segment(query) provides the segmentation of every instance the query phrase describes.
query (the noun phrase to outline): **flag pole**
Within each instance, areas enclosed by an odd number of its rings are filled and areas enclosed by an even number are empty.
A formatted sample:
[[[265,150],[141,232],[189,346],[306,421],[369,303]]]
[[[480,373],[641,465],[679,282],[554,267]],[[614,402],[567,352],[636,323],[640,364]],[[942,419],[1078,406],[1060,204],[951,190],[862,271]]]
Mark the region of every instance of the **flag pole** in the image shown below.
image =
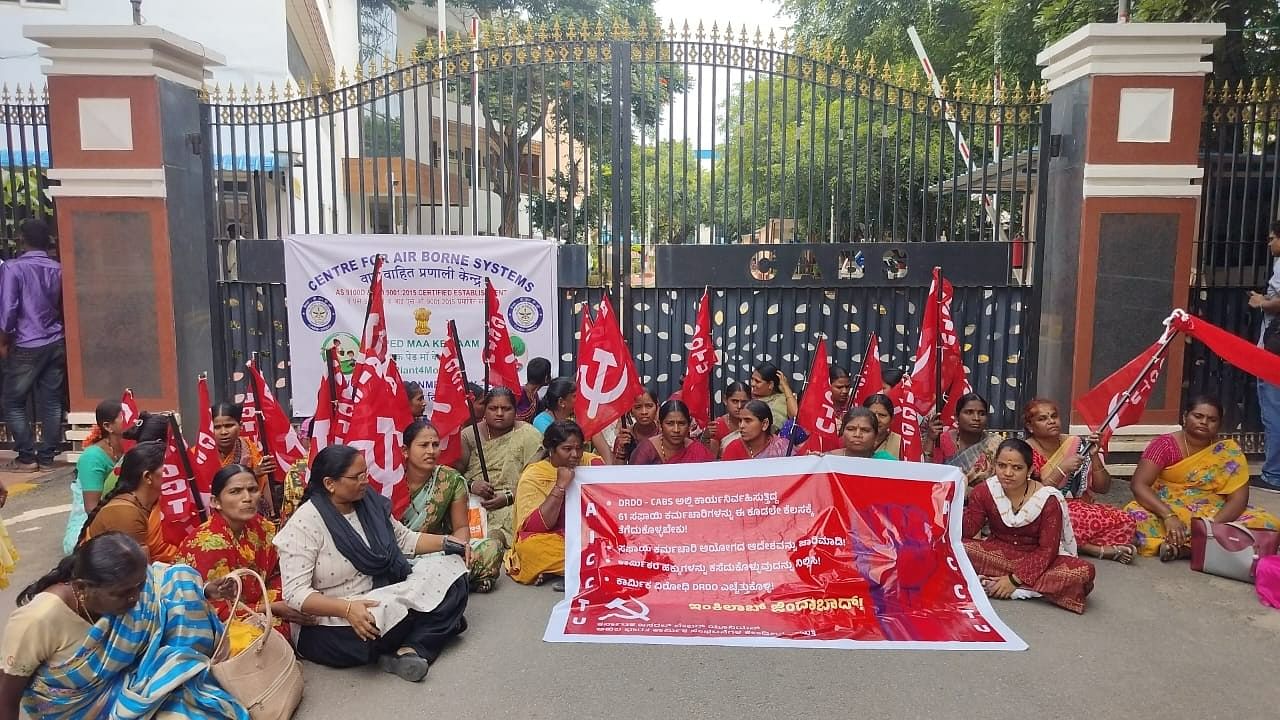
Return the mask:
[[[854,377],[854,381],[860,381],[868,363],[871,350],[876,345],[877,335],[874,331],[870,331],[867,346],[857,372]],[[852,389],[843,412],[847,414],[852,407],[854,403],[855,396],[859,387],[855,384]]]
[[[361,336],[360,340],[362,348],[368,326],[369,318],[371,314],[373,299],[373,284],[376,278],[371,276],[364,317],[364,321],[361,330]],[[383,262],[383,254],[378,254],[374,263],[374,275],[380,275]],[[257,353],[253,353],[255,358]]]
[[[708,349],[712,354],[714,362],[708,383],[708,427],[704,430],[709,430],[714,426],[715,420],[714,416],[716,373],[719,363],[719,357],[716,351],[714,335],[714,314],[711,307],[712,297],[709,292],[709,285],[704,285],[704,296],[707,300],[709,321],[708,334],[711,338],[711,345]]]
[[[485,278],[486,286],[483,327],[484,331],[484,348],[482,352],[482,357],[484,368],[484,387],[487,392],[490,388],[490,361],[493,355],[490,346],[491,339],[489,331],[489,323],[492,312],[496,309],[491,307],[491,296],[496,295],[496,291],[489,277]],[[461,349],[459,345],[459,356],[461,356]]]
[[[1111,423],[1124,407],[1135,390],[1154,366],[1161,360],[1168,350],[1173,339],[1179,333],[1175,331],[1168,331],[1160,341],[1160,346],[1156,353],[1151,357],[1125,391],[1121,394],[1120,399],[1110,411],[1105,419],[1099,426],[1099,433],[1103,432]],[[1093,443],[1087,440],[1081,444],[1080,454],[1084,456],[1088,454],[1088,450],[1092,447]]]
[[[178,450],[193,498],[202,521],[208,520],[208,512],[203,503],[199,489],[196,485],[195,473],[190,461],[190,456],[175,415],[169,414],[169,427]],[[207,377],[203,372],[198,376],[198,380]]]
[[[479,419],[476,415],[474,404],[468,394],[467,398],[468,410],[475,441],[476,449],[480,465],[482,477],[486,484],[491,484],[483,449],[482,440],[479,427]],[[453,341],[457,350],[457,355],[464,388],[469,387],[461,345],[458,337],[455,320],[448,320],[447,329],[450,337]]]
[[[943,349],[942,332],[942,303],[944,278],[942,266],[937,266],[934,273],[936,282],[933,295],[930,299],[935,315],[934,360],[935,400],[935,413],[940,419],[944,406],[942,381],[943,383],[943,368],[942,353]]]
[[[339,400],[336,383],[335,368],[335,363],[339,362],[336,349],[331,346],[327,349],[326,375],[326,379],[330,401],[335,419],[337,415],[339,406]]]
[[[262,411],[263,388],[257,383],[258,373],[258,359],[259,355],[256,351],[251,354],[252,371],[248,374],[255,401],[255,411],[256,421],[260,430],[258,435],[262,445],[263,452],[274,462],[275,458],[270,439],[266,429],[265,417]],[[276,505],[274,492],[272,487],[277,479],[274,472],[268,475],[266,488],[273,513],[273,519],[279,519],[279,510]]]

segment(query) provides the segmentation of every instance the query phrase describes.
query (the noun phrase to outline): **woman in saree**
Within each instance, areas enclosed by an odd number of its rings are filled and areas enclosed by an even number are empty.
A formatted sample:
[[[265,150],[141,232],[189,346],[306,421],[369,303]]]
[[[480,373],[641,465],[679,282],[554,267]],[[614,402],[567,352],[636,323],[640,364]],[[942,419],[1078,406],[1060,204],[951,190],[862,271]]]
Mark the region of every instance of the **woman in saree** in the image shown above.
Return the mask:
[[[850,405],[850,399],[853,389],[853,379],[845,368],[832,364],[829,369],[829,377],[833,406],[838,410],[846,408]]]
[[[260,587],[252,581],[243,585],[242,603],[263,613],[266,603],[270,605],[276,628],[286,639],[291,639],[289,624],[312,625],[316,619],[294,610],[282,601],[280,573],[277,552],[272,542],[276,534],[276,526],[259,513],[260,492],[257,479],[249,468],[231,463],[214,474],[211,484],[211,512],[209,517],[179,548],[175,562],[193,566],[208,583],[218,580],[237,570],[250,569],[262,577],[268,590],[268,597],[262,597]],[[227,602],[214,601],[214,607],[221,621],[230,622],[232,609]],[[232,635],[232,654],[243,648],[235,646],[236,636]],[[255,638],[246,636],[245,643]]]
[[[584,451],[583,431],[573,421],[557,421],[548,428],[543,440],[543,458],[527,467],[520,480],[515,509],[516,541],[506,556],[507,571],[515,581],[523,584],[540,585],[550,577],[563,576],[565,571],[565,495],[574,478],[574,470],[581,465],[602,465],[601,457]],[[552,587],[557,592],[564,592],[563,580],[557,580]]]
[[[657,419],[657,390],[647,386],[636,400],[630,412],[630,423],[624,425],[621,421],[614,426],[615,430],[613,440],[609,441],[610,429],[601,432],[612,451],[613,459],[615,464],[627,464],[638,443],[645,441],[657,435],[659,431]]]
[[[726,413],[712,422],[708,430],[709,436],[708,448],[713,456],[720,457],[723,447],[737,437],[739,415],[742,409],[751,398],[750,391],[746,384],[739,381],[733,381],[727,385],[724,395]]]
[[[1136,529],[1134,519],[1121,509],[1096,502],[1092,493],[1106,494],[1110,489],[1112,480],[1099,450],[1096,436],[1089,438],[1089,451],[1082,456],[1083,440],[1078,437],[1062,434],[1058,405],[1047,399],[1034,399],[1026,406],[1024,414],[1025,438],[1033,451],[1032,471],[1040,482],[1056,488],[1064,495],[1076,539],[1082,554],[1126,564],[1131,563],[1137,551],[1133,544]]]
[[[1065,502],[1058,490],[1037,481],[1031,474],[1032,449],[1024,440],[1010,439],[999,444],[994,465],[994,475],[974,487],[965,498],[963,529],[965,550],[988,596],[998,599],[1028,599],[1042,597],[1059,606],[1077,613],[1084,613],[1087,595],[1093,590],[1095,567],[1079,558]],[[991,532],[985,539],[977,539],[984,528]]]
[[[306,500],[272,542],[279,553],[284,600],[295,610],[317,618],[317,624],[301,627],[296,650],[304,659],[333,668],[347,668],[377,664],[379,668],[411,682],[421,681],[448,641],[466,629],[464,614],[468,598],[467,565],[469,546],[446,535],[413,532],[391,517],[391,501],[368,489],[369,476],[363,454],[348,445],[330,445],[318,453],[312,465]]]
[[[76,464],[75,476],[71,483],[71,507],[63,542],[63,555],[71,554],[89,513],[96,506],[103,493],[106,482],[123,453],[123,438],[124,426],[121,402],[113,398],[100,402],[95,410],[95,426],[83,442],[84,449]]]
[[[541,446],[542,435],[530,425],[515,419],[515,397],[511,390],[501,387],[490,388],[484,398],[485,412],[478,426],[484,457],[483,470],[480,455],[476,450],[475,432],[469,429],[462,433],[462,455],[455,468],[461,471],[468,482],[470,493],[480,497],[482,506],[488,514],[489,538],[499,544],[499,552],[503,552],[510,547],[513,539],[512,508],[519,478],[525,467],[533,461]]]
[[[518,394],[516,405],[516,419],[523,422],[532,422],[533,418],[538,414],[541,402],[540,393],[551,382],[551,364],[547,358],[537,357],[531,359],[526,367],[526,381]]]
[[[423,418],[426,412],[427,406],[427,402],[425,396],[425,392],[421,384],[416,382],[405,382],[404,387],[405,393],[408,399],[410,412],[411,417],[415,420]]]
[[[781,424],[786,420],[795,417],[798,411],[798,401],[784,374],[772,363],[766,361],[760,363],[753,369],[750,379],[751,397],[768,403],[775,419]]]
[[[116,481],[109,491],[101,497],[97,506],[88,515],[78,543],[108,532],[122,532],[133,538],[147,552],[150,562],[173,562],[179,548],[165,538],[158,504],[162,481],[162,471],[167,449],[166,444],[159,440],[141,441],[122,458]]]
[[[540,436],[549,427],[552,422],[573,420],[577,394],[576,382],[570,377],[553,379],[547,387],[543,404],[545,409],[535,417],[531,423]],[[603,461],[607,464],[612,464],[613,454],[611,450],[613,444],[601,430],[589,439],[588,449],[599,450]]]
[[[225,596],[226,582],[205,586],[196,571],[184,565],[148,564],[146,553],[138,543],[124,533],[109,532],[90,539],[17,597],[18,608],[9,616],[0,645],[0,720],[18,720],[20,709],[30,718],[61,720],[114,717],[249,719],[248,712],[214,681],[207,669],[221,626],[206,598]]]
[[[897,460],[898,458],[878,448],[878,442],[880,435],[879,421],[875,413],[865,408],[854,407],[847,412],[842,421],[841,428],[842,447],[825,454],[839,456],[883,460]]]
[[[790,447],[789,441],[775,434],[774,418],[768,404],[759,400],[749,400],[739,413],[738,436],[723,447],[720,460],[736,460],[779,457],[786,456]]]
[[[1000,438],[987,430],[989,406],[986,400],[976,393],[968,393],[959,399],[957,405],[956,427],[951,430],[944,430],[935,418],[927,435],[933,440],[932,462],[958,467],[965,475],[969,486],[973,486],[991,476],[994,471],[994,462]]]
[[[1136,521],[1138,552],[1145,556],[1159,556],[1164,562],[1190,556],[1190,528],[1193,518],[1204,518],[1218,523],[1237,522],[1254,529],[1280,529],[1280,517],[1249,504],[1249,468],[1241,448],[1232,440],[1218,440],[1223,408],[1215,397],[1199,396],[1192,400],[1182,419],[1182,431],[1158,437],[1149,444],[1130,481],[1135,500],[1124,508]]]
[[[646,441],[640,442],[631,457],[630,465],[646,465],[706,462],[715,459],[702,443],[689,437],[690,411],[686,404],[679,400],[666,400],[659,408],[658,414],[660,433]]]
[[[878,433],[877,450],[885,453],[895,459],[901,459],[901,449],[902,437],[891,429],[896,409],[892,400],[887,394],[879,393],[867,398],[863,403],[863,407],[871,411],[877,418]]]
[[[416,532],[448,536],[470,547],[469,579],[471,591],[483,593],[492,591],[497,583],[503,554],[497,542],[486,538],[473,539],[471,535],[469,497],[466,481],[457,471],[438,462],[441,443],[437,429],[424,420],[416,420],[403,432],[405,467],[405,481],[410,494],[410,503],[400,520],[409,529]]]
[[[223,402],[211,407],[212,429],[221,467],[235,464],[250,468],[258,479],[262,493],[261,503],[263,512],[274,515],[275,511],[268,481],[278,468],[274,460],[268,456],[264,456],[257,444],[242,436],[242,424],[243,408],[239,404]],[[209,488],[200,488],[201,492],[208,492]]]

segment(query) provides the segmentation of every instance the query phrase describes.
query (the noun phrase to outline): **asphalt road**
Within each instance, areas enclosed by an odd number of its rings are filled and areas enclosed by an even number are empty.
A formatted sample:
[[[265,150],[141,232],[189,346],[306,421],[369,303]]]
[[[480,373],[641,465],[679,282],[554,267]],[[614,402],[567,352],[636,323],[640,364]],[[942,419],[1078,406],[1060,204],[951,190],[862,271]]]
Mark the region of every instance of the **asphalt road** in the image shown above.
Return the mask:
[[[1081,617],[1040,602],[996,603],[1002,618],[1031,645],[1027,652],[837,651],[701,647],[547,644],[540,640],[556,596],[549,588],[522,588],[506,579],[492,595],[472,597],[468,613],[471,629],[434,666],[423,684],[411,684],[372,669],[340,671],[305,665],[306,695],[297,717],[307,720],[359,720],[363,718],[608,718],[764,718],[823,717],[1038,719],[1095,717],[1108,720],[1184,717],[1237,719],[1275,717],[1280,700],[1280,612],[1261,606],[1249,585],[1190,572],[1186,563],[1167,565],[1144,558],[1131,568],[1102,562],[1088,612]],[[29,487],[19,487],[2,513],[23,558],[9,588],[0,592],[0,614],[6,617],[18,590],[56,563],[69,500],[65,478],[54,477]],[[1256,491],[1254,499],[1274,510],[1280,509],[1280,496]]]

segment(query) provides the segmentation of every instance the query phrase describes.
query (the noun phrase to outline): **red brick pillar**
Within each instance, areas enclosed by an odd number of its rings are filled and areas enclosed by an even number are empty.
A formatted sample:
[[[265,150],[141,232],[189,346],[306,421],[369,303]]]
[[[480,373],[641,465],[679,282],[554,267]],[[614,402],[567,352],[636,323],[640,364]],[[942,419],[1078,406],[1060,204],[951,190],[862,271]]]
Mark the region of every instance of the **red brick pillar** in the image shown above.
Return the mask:
[[[1088,25],[1044,50],[1038,57],[1051,98],[1052,145],[1040,151],[1051,153],[1037,393],[1065,402],[1073,400],[1157,340],[1170,309],[1187,304],[1200,197],[1199,144],[1205,76],[1210,70],[1211,43],[1225,33],[1223,24],[1132,23]],[[1166,424],[1177,421],[1184,358],[1181,343],[1173,344],[1162,384],[1148,406],[1147,423]]]
[[[28,26],[27,37],[43,45],[50,103],[51,178],[61,184],[54,188],[63,268],[70,411],[90,413],[101,399],[118,397],[123,387],[131,387],[144,410],[182,410],[185,418],[197,418],[194,379],[201,370],[212,370],[217,334],[210,324],[216,253],[210,240],[198,93],[210,67],[221,65],[223,60],[197,43],[149,26]]]

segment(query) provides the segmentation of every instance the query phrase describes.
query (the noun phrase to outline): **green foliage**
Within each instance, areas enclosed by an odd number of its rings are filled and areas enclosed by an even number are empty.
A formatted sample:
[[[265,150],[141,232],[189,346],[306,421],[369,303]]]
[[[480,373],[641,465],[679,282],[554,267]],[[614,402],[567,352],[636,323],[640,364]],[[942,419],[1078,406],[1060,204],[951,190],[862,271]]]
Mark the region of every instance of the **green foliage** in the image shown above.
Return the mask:
[[[4,234],[11,237],[16,233],[18,225],[24,220],[31,217],[49,217],[53,211],[52,201],[48,194],[42,169],[33,167],[22,170],[11,170],[0,168],[0,195],[3,199]]]

